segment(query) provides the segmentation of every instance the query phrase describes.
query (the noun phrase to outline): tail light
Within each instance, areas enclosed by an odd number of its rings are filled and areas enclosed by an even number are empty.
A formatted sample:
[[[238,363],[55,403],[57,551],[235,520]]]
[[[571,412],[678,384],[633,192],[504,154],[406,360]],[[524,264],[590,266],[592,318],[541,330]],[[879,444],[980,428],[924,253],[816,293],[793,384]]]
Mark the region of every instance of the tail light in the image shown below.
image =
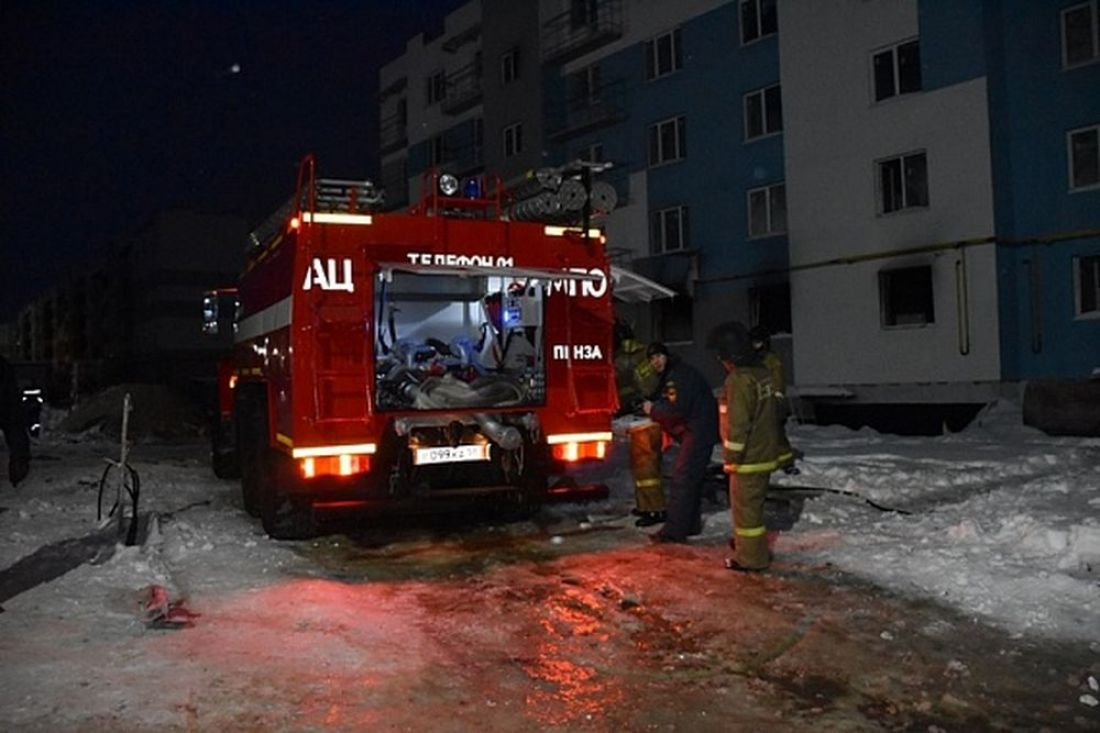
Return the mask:
[[[301,476],[306,479],[310,479],[328,476],[345,477],[364,473],[370,471],[370,456],[363,454],[338,454],[340,455],[312,456],[298,459],[299,469]]]
[[[611,432],[600,432],[596,433],[548,435],[547,440],[551,447],[551,452],[554,459],[572,463],[587,460],[601,460],[607,457],[608,446],[612,438]]]

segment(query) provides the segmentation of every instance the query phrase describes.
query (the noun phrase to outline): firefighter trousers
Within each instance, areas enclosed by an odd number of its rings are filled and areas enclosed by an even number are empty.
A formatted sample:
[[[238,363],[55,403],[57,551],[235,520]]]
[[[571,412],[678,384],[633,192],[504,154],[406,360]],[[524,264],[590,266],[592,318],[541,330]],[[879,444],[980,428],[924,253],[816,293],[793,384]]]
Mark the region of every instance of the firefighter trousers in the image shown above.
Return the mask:
[[[650,421],[633,427],[628,430],[630,445],[630,467],[635,487],[636,509],[642,512],[664,512],[666,508],[666,501],[661,482],[662,432],[661,427],[655,422]]]
[[[681,541],[701,531],[701,507],[703,483],[713,450],[713,440],[704,440],[688,428],[682,435],[678,453],[673,467],[669,490],[667,521],[660,533],[670,539]]]
[[[734,559],[742,568],[761,569],[768,567],[770,560],[764,517],[764,505],[770,476],[770,472],[729,474],[729,490],[735,542]]]

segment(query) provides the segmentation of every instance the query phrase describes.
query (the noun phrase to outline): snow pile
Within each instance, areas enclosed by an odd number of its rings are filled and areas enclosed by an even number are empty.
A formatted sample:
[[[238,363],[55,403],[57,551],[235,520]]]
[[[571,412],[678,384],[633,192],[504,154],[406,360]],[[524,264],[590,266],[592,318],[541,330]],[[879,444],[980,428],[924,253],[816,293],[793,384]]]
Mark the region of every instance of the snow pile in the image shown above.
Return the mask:
[[[60,430],[72,433],[81,433],[91,430],[98,430],[106,435],[117,438],[121,432],[123,406],[125,395],[130,393],[132,410],[129,416],[128,430],[131,440],[155,439],[170,440],[197,436],[201,434],[205,422],[199,409],[169,387],[149,384],[125,384],[110,387],[78,403],[59,424]]]

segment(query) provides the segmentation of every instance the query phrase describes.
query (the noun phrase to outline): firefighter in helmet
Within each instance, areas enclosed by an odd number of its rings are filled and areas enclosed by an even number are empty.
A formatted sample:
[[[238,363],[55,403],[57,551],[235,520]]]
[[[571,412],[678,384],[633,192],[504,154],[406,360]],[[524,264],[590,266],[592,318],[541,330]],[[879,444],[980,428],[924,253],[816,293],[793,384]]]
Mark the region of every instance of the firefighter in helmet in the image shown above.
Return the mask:
[[[647,419],[631,425],[627,430],[630,446],[630,468],[635,487],[635,513],[638,517],[635,524],[640,527],[650,526],[666,521],[666,501],[661,484],[662,430],[656,422]],[[636,339],[631,325],[618,318],[614,325],[615,348],[614,360],[621,414],[638,413],[644,400],[653,396],[657,389],[659,377],[647,357],[645,345]]]
[[[767,369],[772,381],[773,394],[779,407],[779,441],[781,452],[777,463],[785,473],[793,475],[801,472],[795,465],[795,455],[786,433],[786,422],[789,415],[789,407],[786,395],[786,383],[783,363],[781,359],[770,347],[770,333],[766,326],[759,324],[748,331],[753,349],[760,357],[762,363]]]
[[[720,430],[723,447],[723,468],[728,477],[734,536],[732,541],[734,556],[726,560],[726,568],[739,571],[759,571],[768,568],[771,559],[764,520],[764,505],[770,473],[777,469],[782,449],[779,439],[779,402],[774,398],[771,377],[758,352],[754,350],[747,329],[740,322],[729,322],[715,327],[708,340],[708,346],[714,350],[727,373],[719,403]]]

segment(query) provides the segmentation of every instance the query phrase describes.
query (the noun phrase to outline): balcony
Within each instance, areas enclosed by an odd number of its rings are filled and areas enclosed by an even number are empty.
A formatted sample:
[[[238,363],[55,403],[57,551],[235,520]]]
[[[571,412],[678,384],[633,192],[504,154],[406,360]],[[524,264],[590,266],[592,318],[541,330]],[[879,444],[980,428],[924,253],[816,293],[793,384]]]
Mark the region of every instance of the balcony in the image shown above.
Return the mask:
[[[572,96],[561,102],[551,111],[547,133],[550,140],[559,141],[608,125],[623,121],[626,117],[626,81],[621,79],[604,84],[586,94]]]
[[[404,115],[394,114],[380,121],[379,135],[380,141],[380,152],[387,153],[407,146],[407,122]]]
[[[446,114],[455,115],[465,111],[479,102],[482,98],[481,63],[473,62],[447,76],[445,81],[446,87],[444,96],[440,103],[442,111]]]
[[[574,2],[569,10],[545,22],[542,31],[542,58],[544,63],[565,63],[623,36],[622,0],[587,0],[583,2]]]

